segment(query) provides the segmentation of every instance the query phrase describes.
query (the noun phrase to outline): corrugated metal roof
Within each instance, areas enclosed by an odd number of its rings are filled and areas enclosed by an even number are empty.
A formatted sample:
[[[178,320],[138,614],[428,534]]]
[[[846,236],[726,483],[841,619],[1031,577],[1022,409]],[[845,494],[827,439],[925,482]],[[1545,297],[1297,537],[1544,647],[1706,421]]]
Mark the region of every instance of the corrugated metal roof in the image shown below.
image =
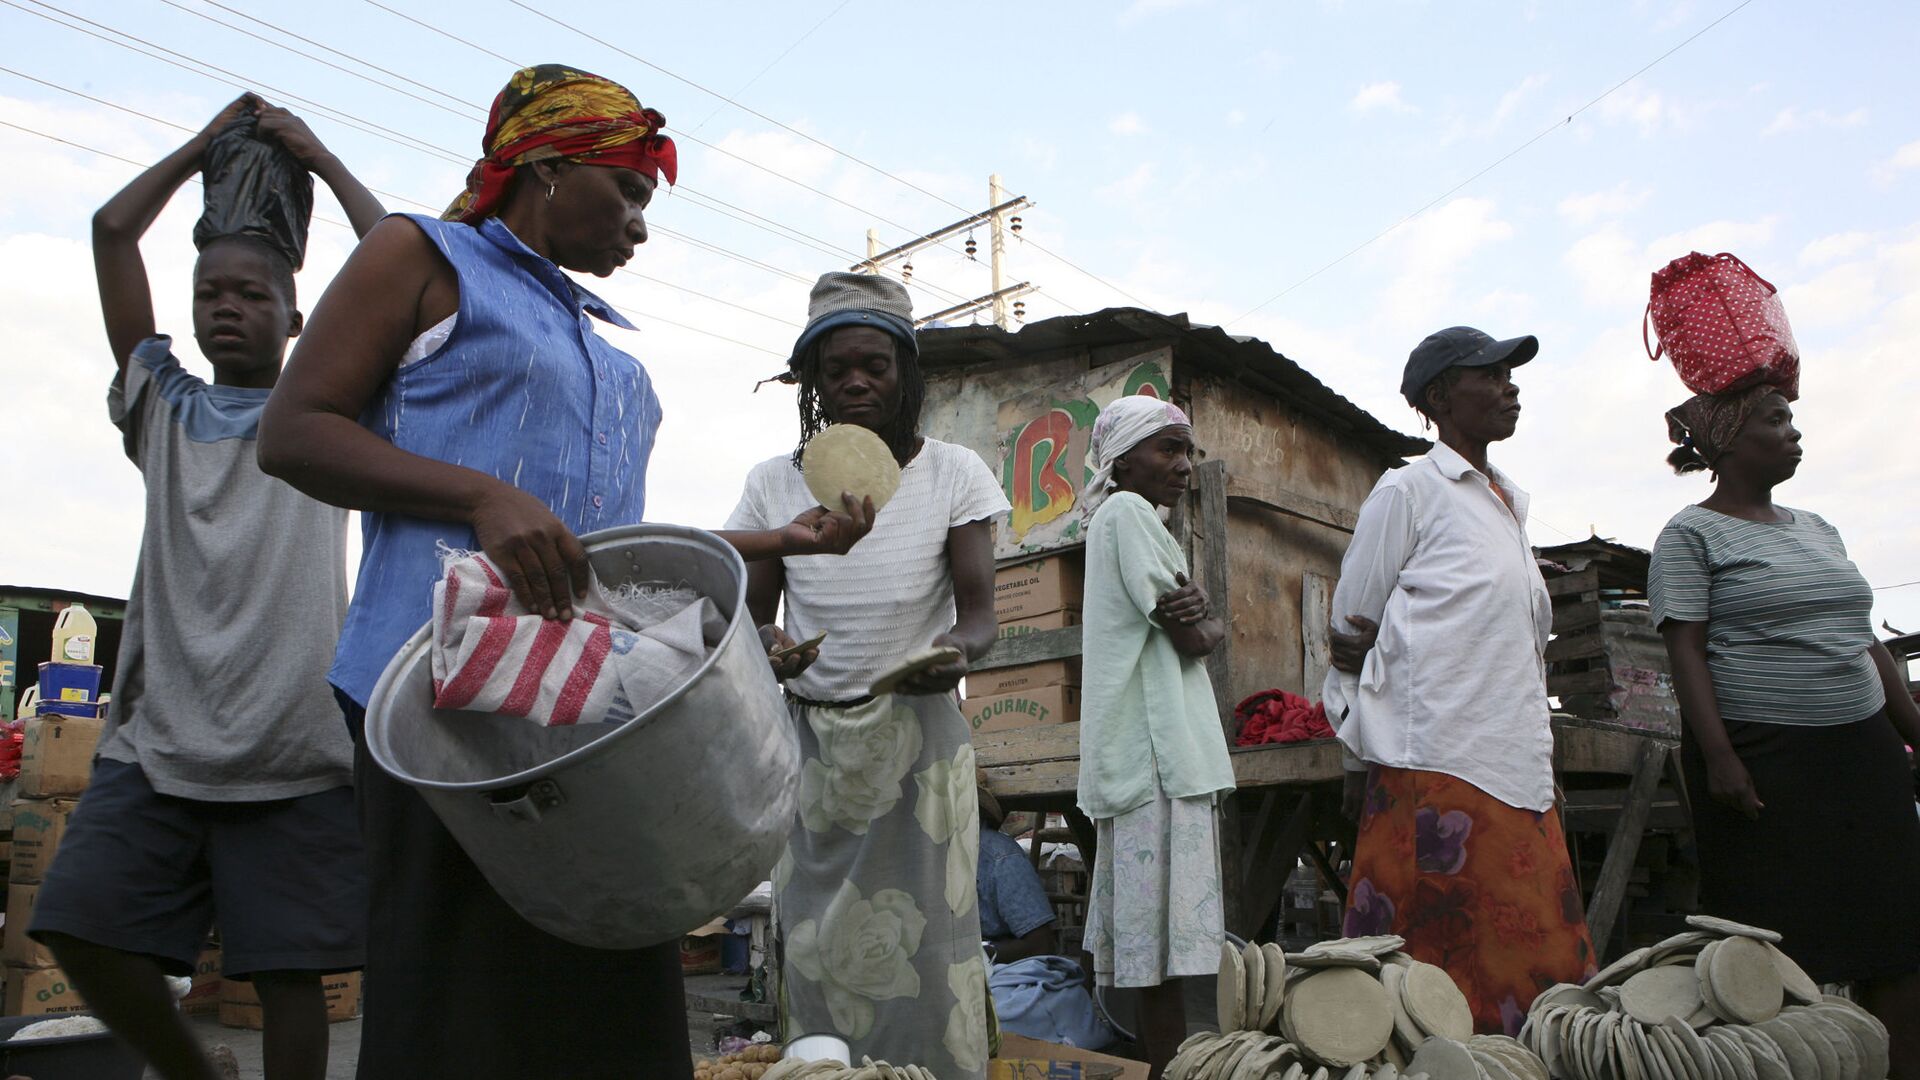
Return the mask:
[[[926,328],[918,332],[922,366],[929,371],[962,367],[1060,349],[1098,347],[1135,341],[1150,345],[1177,344],[1181,359],[1228,376],[1288,403],[1335,431],[1393,459],[1425,454],[1432,446],[1428,440],[1395,431],[1352,402],[1332,390],[1305,369],[1260,339],[1230,335],[1215,326],[1193,325],[1185,314],[1168,315],[1124,306],[1086,315],[1063,316],[1031,323],[1012,333],[991,325]]]

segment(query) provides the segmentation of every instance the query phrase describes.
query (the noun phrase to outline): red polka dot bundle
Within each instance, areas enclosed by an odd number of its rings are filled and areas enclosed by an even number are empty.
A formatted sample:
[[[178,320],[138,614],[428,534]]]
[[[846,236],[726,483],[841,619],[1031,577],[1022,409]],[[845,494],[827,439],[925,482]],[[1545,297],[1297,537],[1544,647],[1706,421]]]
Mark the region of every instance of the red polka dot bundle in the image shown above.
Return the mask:
[[[1715,394],[1763,382],[1780,387],[1789,401],[1797,397],[1800,354],[1777,290],[1730,252],[1709,256],[1694,251],[1652,274],[1650,299],[1643,322],[1643,339],[1649,322],[1660,340],[1657,350],[1648,342],[1649,356],[1655,359],[1664,351],[1689,389],[1696,393]]]

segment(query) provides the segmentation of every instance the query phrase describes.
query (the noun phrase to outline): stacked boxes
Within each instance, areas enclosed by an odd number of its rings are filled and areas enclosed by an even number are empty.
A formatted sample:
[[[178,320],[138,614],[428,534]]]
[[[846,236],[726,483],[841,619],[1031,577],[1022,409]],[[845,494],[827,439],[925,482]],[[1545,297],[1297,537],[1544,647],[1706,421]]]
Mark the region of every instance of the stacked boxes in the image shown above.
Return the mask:
[[[1079,719],[1081,660],[1077,656],[975,672],[967,677],[967,698],[962,707],[974,733],[1075,722]],[[1005,567],[995,575],[995,609],[1002,639],[1079,625],[1084,565],[1079,551],[1072,551]]]
[[[17,798],[8,809],[12,819],[12,846],[8,877],[4,944],[0,942],[0,957],[5,963],[5,1009],[9,1015],[39,1015],[85,1011],[85,1007],[44,946],[26,936],[41,882],[53,859],[89,777],[93,755],[103,727],[97,699],[98,669],[87,664],[43,664],[40,714],[25,723]],[[45,686],[65,688],[66,702],[45,697]],[[56,712],[50,707],[64,704],[70,710],[91,710],[93,716]]]
[[[251,981],[223,980],[218,1009],[219,1022],[224,1026],[259,1030],[263,1028],[262,1006]],[[361,976],[357,971],[322,976],[322,987],[326,1002],[328,1021],[333,1024],[359,1016]]]

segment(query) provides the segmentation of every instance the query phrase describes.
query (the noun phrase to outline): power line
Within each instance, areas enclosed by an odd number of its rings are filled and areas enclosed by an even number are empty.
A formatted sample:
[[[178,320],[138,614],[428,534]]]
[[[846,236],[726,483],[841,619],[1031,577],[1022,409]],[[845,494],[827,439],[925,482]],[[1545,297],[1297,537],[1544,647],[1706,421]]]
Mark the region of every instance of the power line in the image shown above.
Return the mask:
[[[1873,587],[1873,591],[1888,591],[1920,585],[1920,580],[1916,580],[1885,586],[1877,586]]]
[[[342,51],[214,0],[201,0],[206,4],[273,30],[283,35],[309,44],[337,56],[473,109],[484,116],[487,110],[474,106],[464,98],[416,80],[396,71],[374,64],[364,59]]]
[[[603,38],[598,37],[520,0],[511,0],[516,6],[588,40],[593,41],[653,70],[721,101],[885,177],[964,212],[964,208],[937,194],[805,132],[745,105],[723,94],[667,69]]]
[[[730,97],[667,69],[603,38],[598,37],[521,0],[510,0],[517,6],[545,20],[614,51],[632,60],[829,151],[923,195],[964,213],[968,212],[966,207],[806,132],[749,107]],[[1026,241],[1030,246],[1143,308],[1150,306],[1143,300],[1110,281],[1036,242]],[[912,234],[914,230],[867,210],[861,210],[879,221]],[[739,157],[687,133],[688,140],[728,156]],[[855,210],[860,208],[816,188],[801,184],[818,194]],[[780,173],[767,169],[771,174],[799,183]],[[760,168],[756,163],[739,158]]]
[[[735,93],[743,93],[782,61],[823,26],[834,18],[852,2],[852,0],[841,0],[841,3],[796,39],[776,57],[765,65]],[[717,107],[691,129],[694,134],[720,112],[720,108]]]
[[[364,75],[328,61],[324,59],[250,32],[194,10],[180,3],[176,0],[160,0],[169,6],[214,23],[218,25],[298,56],[314,61],[332,69],[352,76],[375,86],[402,94],[417,101],[421,101],[464,118],[475,116],[483,117],[487,114],[484,108],[468,105],[453,94],[417,80],[413,80],[370,64],[364,65],[405,81],[420,88],[460,103],[465,112],[447,107],[437,102],[433,102],[386,82]],[[202,0],[214,6],[232,12],[270,29],[336,55],[344,56],[350,59],[355,59],[346,54],[323,43],[288,30],[276,24],[250,16],[212,0]],[[688,194],[695,195],[730,208],[738,213],[745,213],[778,229],[804,237],[806,234],[765,217],[726,203],[724,201],[691,189],[679,189]],[[452,155],[456,152],[444,147],[435,147],[448,155]],[[719,248],[715,245],[715,253],[733,255],[724,249]],[[806,237],[817,245],[827,243],[816,238]],[[754,222],[745,222],[737,216],[735,220],[740,220],[752,226]],[[960,293],[949,293],[955,298],[959,297]],[[843,7],[852,0],[843,0]],[[826,254],[838,254],[833,251],[827,251]],[[425,144],[425,140],[416,140]],[[776,231],[775,235],[784,235]],[[724,216],[735,216],[731,213]],[[764,314],[755,311],[755,314]],[[764,226],[754,226],[759,227],[764,229]],[[716,211],[724,214],[724,211]],[[762,266],[766,264],[756,264]],[[767,316],[773,318],[779,317]]]
[[[872,210],[847,201],[777,170],[751,160],[708,141],[700,139],[689,133],[681,132],[678,136],[721,155],[735,160],[843,206],[860,214],[909,233],[914,232],[911,228],[892,221]],[[363,0],[369,5],[446,39],[515,67],[525,66],[518,61],[467,38],[409,15],[378,0]],[[953,298],[959,298],[961,294],[952,290],[922,284],[924,290],[944,293]],[[648,63],[637,57],[633,57],[637,62]],[[719,202],[711,196],[704,196],[715,202]],[[844,253],[853,254],[846,249],[841,249]],[[677,190],[692,191],[683,187]],[[784,229],[791,229],[787,226],[778,225]],[[12,0],[0,0],[1,4]]]
[[[320,111],[321,115],[364,133],[373,134],[403,148],[429,154],[462,164],[467,164],[466,160],[453,156],[452,152],[417,139],[421,145],[416,146],[382,135],[362,125],[371,122],[361,121],[352,114],[332,108],[263,84],[253,84],[289,100],[296,101]],[[149,57],[196,75],[243,90],[251,91],[253,87],[244,82],[237,82],[232,79],[243,77],[227,73],[232,78],[222,78],[197,69],[188,65],[148,51],[82,27],[68,24],[41,13],[24,8],[12,0],[0,0],[0,4],[6,4],[67,29],[83,33],[109,43]],[[694,241],[691,237],[654,226],[654,231],[688,241],[704,252],[806,283],[810,283],[813,279],[774,267],[769,264],[704,241]],[[432,213],[438,213],[441,208],[435,205],[376,189],[370,189],[383,196],[420,207]],[[110,102],[100,101],[111,107],[186,130],[197,131],[198,129],[184,127],[168,121],[164,121]],[[217,71],[222,70],[188,55],[156,45],[154,47],[173,54],[193,64],[199,64]],[[103,24],[91,23],[104,30],[134,40],[140,40]],[[44,80],[34,79],[34,81],[73,93],[79,93],[68,88],[48,83]],[[91,100],[101,101],[89,95],[78,94]],[[74,16],[69,16],[84,22],[90,21]],[[41,0],[29,0],[38,4]],[[52,5],[39,4],[45,8]],[[778,319],[777,315],[768,317]]]
[[[31,135],[86,152],[135,166],[143,170],[150,169],[150,165],[132,159],[31,128],[0,119],[0,125],[26,134]],[[354,227],[346,222],[342,222],[322,215],[315,214],[312,219],[350,230]],[[200,177],[190,177],[190,181],[197,184],[201,183]]]
[[[372,122],[353,118],[339,111],[257,80],[250,80],[231,71],[114,29],[38,0],[27,1],[66,17],[180,58],[176,60],[89,29],[64,22],[11,0],[0,0],[0,3],[53,23],[216,81],[246,91],[265,90],[282,99],[299,103],[347,126],[404,147],[422,151],[458,164],[468,164],[465,159],[451,156],[394,130]],[[209,70],[198,70],[189,63]]]
[[[422,28],[488,55],[518,69],[523,65],[511,58],[498,53],[476,43],[400,11],[376,0],[363,0],[370,5]]]
[[[1550,125],[1499,158],[1335,259],[1266,299],[1235,319],[1237,324],[1379,241],[1554,132],[1571,125],[1574,119],[1613,94],[1749,5],[1754,0],[1742,0],[1731,9],[1570,113],[1565,118]]]
[[[721,341],[778,357],[784,357],[785,353],[620,304],[611,306],[627,315],[679,328]],[[153,165],[5,120],[0,120],[1,126],[89,153],[121,162],[143,170],[150,169]],[[736,304],[667,282],[620,268],[633,276],[663,284],[730,306],[741,307]],[[315,219],[339,227],[351,229],[352,225],[316,214]],[[757,311],[752,313],[777,319]]]
[[[197,134],[200,129],[146,113],[142,111],[53,82],[0,65],[0,72],[87,100],[191,135]],[[369,191],[386,199],[414,205],[438,214],[439,209],[429,204],[395,193],[376,188],[368,187]]]
[[[458,109],[375,79],[341,65],[293,48],[264,36],[223,21],[205,13],[188,7],[177,0],[159,0],[166,5],[252,39],[323,65],[347,75],[400,94],[448,113],[468,119],[474,115],[474,110],[470,105]]]

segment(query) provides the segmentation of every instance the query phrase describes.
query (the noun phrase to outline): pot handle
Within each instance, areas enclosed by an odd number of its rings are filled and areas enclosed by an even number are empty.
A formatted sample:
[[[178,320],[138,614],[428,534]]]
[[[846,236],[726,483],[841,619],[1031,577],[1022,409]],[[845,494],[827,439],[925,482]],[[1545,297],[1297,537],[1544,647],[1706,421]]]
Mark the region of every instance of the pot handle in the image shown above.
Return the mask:
[[[542,818],[543,812],[554,810],[565,803],[565,796],[557,782],[551,779],[543,779],[531,783],[517,798],[504,798],[504,793],[490,797],[490,804],[497,815],[504,819],[529,823],[538,823]]]

